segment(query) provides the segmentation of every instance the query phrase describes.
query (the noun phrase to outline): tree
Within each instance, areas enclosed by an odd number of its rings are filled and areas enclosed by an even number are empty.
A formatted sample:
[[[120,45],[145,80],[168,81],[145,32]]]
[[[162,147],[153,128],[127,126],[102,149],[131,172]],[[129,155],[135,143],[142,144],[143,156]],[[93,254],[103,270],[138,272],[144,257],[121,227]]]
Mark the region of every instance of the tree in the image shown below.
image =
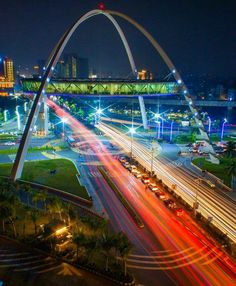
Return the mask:
[[[226,149],[226,153],[227,157],[231,158],[235,155],[236,151],[235,149],[236,147],[236,143],[232,141],[229,141],[227,144]]]
[[[102,234],[100,238],[100,244],[102,251],[104,254],[106,258],[105,270],[108,271],[109,257],[111,256],[111,252],[112,248],[114,248],[115,243],[114,236],[108,232],[106,232]]]
[[[60,218],[60,220],[62,220],[62,216],[63,206],[62,202],[59,198],[55,196],[51,196],[49,199],[48,207],[49,211],[53,214],[54,213],[58,213]]]
[[[228,174],[230,177],[231,175],[231,186],[234,191],[234,185],[236,174],[236,161],[234,160],[235,161],[231,161],[231,162],[227,168]]]
[[[116,235],[116,239],[117,241],[116,246],[118,249],[121,257],[123,261],[124,267],[124,272],[125,276],[127,275],[127,271],[126,262],[127,258],[131,251],[133,247],[128,238],[123,232],[119,232],[117,236]]]
[[[0,218],[2,221],[2,232],[5,233],[5,222],[12,214],[12,210],[10,206],[11,205],[9,205],[6,203],[1,203],[0,206]]]
[[[32,209],[30,212],[30,217],[34,225],[35,233],[36,235],[37,233],[37,222],[40,215],[39,211],[36,209]]]
[[[78,256],[79,248],[84,246],[85,245],[86,237],[82,231],[77,232],[79,233],[73,233],[72,241],[73,239],[73,241],[76,245],[76,257],[78,261]]]

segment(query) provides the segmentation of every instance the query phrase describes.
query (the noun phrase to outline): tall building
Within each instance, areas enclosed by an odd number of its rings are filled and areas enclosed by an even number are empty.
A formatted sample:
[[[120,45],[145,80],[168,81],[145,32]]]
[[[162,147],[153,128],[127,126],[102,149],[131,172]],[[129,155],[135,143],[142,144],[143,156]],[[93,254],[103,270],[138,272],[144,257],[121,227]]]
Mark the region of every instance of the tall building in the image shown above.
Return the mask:
[[[79,58],[75,53],[71,53],[69,54],[64,54],[63,58],[59,61],[58,62],[56,66],[54,76],[57,78],[78,79],[79,78],[88,78],[89,74],[88,58]]]
[[[4,60],[1,56],[0,58],[0,77],[5,79],[4,70]]]
[[[78,76],[78,58],[76,54],[72,53],[73,54],[65,54],[64,57],[64,76],[65,78],[76,79]]]
[[[6,80],[10,82],[14,82],[14,77],[13,62],[10,58],[5,58],[4,61],[4,75]]]
[[[10,59],[6,57],[5,58],[1,57],[0,58],[0,96],[7,96],[12,93],[13,93],[14,89],[14,78],[13,61]]]
[[[78,78],[87,79],[89,76],[89,70],[88,59],[86,58],[79,58],[78,61]]]

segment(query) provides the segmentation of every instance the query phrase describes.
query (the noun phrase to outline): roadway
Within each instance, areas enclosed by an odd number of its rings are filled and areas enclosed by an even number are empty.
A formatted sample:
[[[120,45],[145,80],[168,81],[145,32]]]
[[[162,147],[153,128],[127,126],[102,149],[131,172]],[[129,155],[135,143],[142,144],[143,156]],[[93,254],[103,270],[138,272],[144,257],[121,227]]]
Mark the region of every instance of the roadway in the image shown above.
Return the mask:
[[[235,242],[236,242],[236,207],[235,202],[228,197],[208,187],[195,183],[195,177],[190,171],[189,173],[184,169],[173,167],[170,161],[168,162],[160,157],[158,157],[153,159],[153,169],[160,179],[162,179],[170,188],[174,183],[176,186],[176,193],[191,205],[197,200],[199,204],[198,211],[208,218]],[[129,136],[125,135],[113,127],[102,123],[99,124],[99,129],[116,141],[123,147],[126,152],[130,152],[131,146],[131,141]],[[151,159],[150,150],[141,144],[133,140],[133,153],[141,164],[148,169],[150,169],[150,165]]]
[[[234,285],[235,283],[232,271],[235,270],[234,262],[207,235],[198,227],[187,213],[181,218],[176,217],[172,212],[165,207],[163,203],[156,198],[154,194],[146,190],[143,184],[122,167],[122,165],[107,152],[106,146],[101,145],[97,136],[87,129],[80,123],[66,112],[51,102],[49,102],[59,116],[68,118],[67,123],[73,131],[78,133],[82,141],[86,142],[90,136],[90,146],[93,154],[84,156],[85,160],[83,176],[86,176],[86,167],[89,173],[98,174],[97,166],[91,162],[100,162],[107,170],[117,185],[142,218],[145,225],[144,229],[139,229],[101,176],[97,175],[90,178],[90,182],[94,187],[100,200],[108,215],[113,228],[117,230],[123,230],[128,236],[135,246],[133,253],[129,257],[127,262],[128,266],[134,273],[139,283],[147,285],[179,285],[223,285],[222,281],[227,285]],[[124,150],[130,149],[130,139],[123,136],[119,138],[119,145],[124,145]],[[134,153],[140,151],[134,143]],[[100,144],[101,149],[98,153],[96,146]],[[116,136],[112,135],[113,141],[118,134],[115,132]]]

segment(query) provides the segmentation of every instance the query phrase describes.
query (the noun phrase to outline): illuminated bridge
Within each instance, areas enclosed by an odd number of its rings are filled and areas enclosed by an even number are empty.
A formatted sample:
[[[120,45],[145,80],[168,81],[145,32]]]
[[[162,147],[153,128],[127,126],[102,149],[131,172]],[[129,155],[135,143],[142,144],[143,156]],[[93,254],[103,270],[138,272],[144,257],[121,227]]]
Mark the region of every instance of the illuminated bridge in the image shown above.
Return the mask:
[[[46,94],[51,95],[60,95],[71,94],[81,96],[94,96],[98,95],[101,96],[135,96],[142,95],[147,96],[152,95],[157,95],[164,94],[162,95],[174,94],[179,93],[179,85],[175,82],[161,82],[133,80],[134,81],[122,80],[59,80],[52,79],[48,84],[46,90]],[[40,87],[41,81],[36,79],[22,79],[22,85],[24,93],[37,93]]]

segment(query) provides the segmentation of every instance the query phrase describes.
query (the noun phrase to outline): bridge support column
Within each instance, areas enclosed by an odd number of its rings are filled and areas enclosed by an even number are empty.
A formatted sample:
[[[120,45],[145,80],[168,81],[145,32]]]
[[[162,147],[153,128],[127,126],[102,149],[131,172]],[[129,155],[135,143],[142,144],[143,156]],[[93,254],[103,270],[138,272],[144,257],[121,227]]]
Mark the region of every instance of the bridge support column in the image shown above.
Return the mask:
[[[44,131],[45,135],[48,135],[48,109],[47,102],[47,98],[46,93],[43,98],[43,102],[44,114]]]
[[[141,112],[143,125],[144,129],[148,129],[147,123],[147,119],[145,107],[143,96],[138,96],[139,103]]]

